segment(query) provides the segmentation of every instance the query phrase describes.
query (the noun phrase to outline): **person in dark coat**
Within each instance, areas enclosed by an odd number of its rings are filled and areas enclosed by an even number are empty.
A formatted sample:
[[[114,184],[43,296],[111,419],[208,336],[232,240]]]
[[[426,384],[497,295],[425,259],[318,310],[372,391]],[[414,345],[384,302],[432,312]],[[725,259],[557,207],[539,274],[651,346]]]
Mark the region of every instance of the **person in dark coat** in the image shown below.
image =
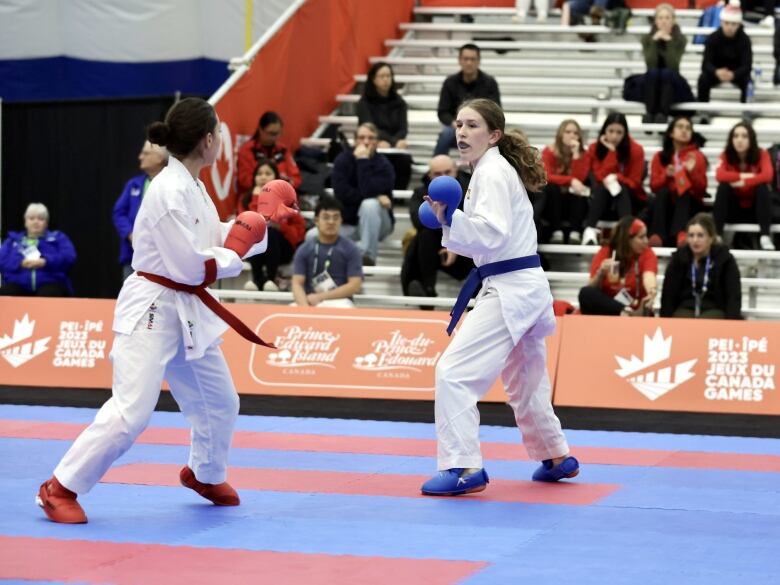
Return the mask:
[[[664,317],[706,318],[719,319],[741,319],[741,292],[740,273],[736,260],[727,248],[723,245],[716,243],[717,232],[712,217],[706,213],[699,213],[690,220],[687,227],[687,243],[674,252],[667,267],[663,284],[660,315]]]
[[[369,69],[363,94],[357,104],[358,123],[363,124],[367,122],[373,123],[378,129],[379,133],[378,148],[390,148],[407,149],[406,137],[408,130],[407,105],[403,98],[398,94],[394,78],[394,72],[389,64],[382,62],[377,62]]]
[[[731,83],[741,89],[741,102],[746,103],[748,86],[751,80],[752,62],[752,46],[750,38],[745,32],[742,25],[742,14],[738,4],[729,3],[722,9],[720,18],[721,24],[720,28],[708,36],[705,45],[702,63],[702,72],[698,81],[698,100],[702,102],[710,102],[710,88],[721,83]]]

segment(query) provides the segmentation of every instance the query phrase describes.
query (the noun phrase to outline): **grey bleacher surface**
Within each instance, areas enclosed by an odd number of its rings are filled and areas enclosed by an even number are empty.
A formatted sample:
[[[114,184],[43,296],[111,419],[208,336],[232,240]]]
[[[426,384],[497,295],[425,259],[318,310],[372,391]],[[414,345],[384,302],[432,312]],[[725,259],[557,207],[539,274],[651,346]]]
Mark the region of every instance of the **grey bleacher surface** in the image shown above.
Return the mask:
[[[394,67],[399,90],[409,106],[408,150],[415,162],[409,190],[394,192],[396,223],[395,232],[381,244],[377,267],[366,267],[363,291],[356,299],[357,306],[415,307],[426,304],[449,310],[461,284],[440,272],[437,287],[440,296],[432,300],[402,296],[400,282],[401,238],[411,226],[406,204],[430,157],[441,126],[435,111],[443,78],[458,71],[457,48],[467,42],[476,42],[482,50],[481,68],[498,79],[508,127],[520,127],[538,149],[551,143],[561,119],[574,118],[581,124],[586,142],[594,140],[608,111],[618,110],[627,115],[631,136],[644,146],[648,163],[660,147],[665,124],[641,124],[644,104],[620,100],[624,77],[646,71],[639,39],[648,29],[648,18],[653,10],[635,9],[625,35],[617,36],[603,26],[560,27],[557,11],[552,11],[544,24],[537,23],[532,12],[524,22],[513,22],[513,8],[468,8],[416,7],[414,23],[401,24],[402,38],[385,40],[389,54],[372,56],[370,62],[386,61]],[[746,23],[745,27],[753,42],[754,68],[762,70],[756,81],[755,100],[749,104],[739,104],[739,91],[730,85],[713,88],[711,103],[678,104],[679,109],[713,114],[711,125],[695,124],[695,129],[709,141],[702,151],[709,161],[708,177],[711,197],[715,190],[714,170],[731,126],[747,114],[752,120],[763,148],[780,141],[780,90],[771,85],[775,64],[772,55],[772,29]],[[780,252],[733,250],[743,277],[743,309],[748,318],[777,319],[780,315]],[[540,251],[551,265],[548,277],[555,297],[576,304],[578,290],[585,282],[596,246],[540,245]],[[366,77],[356,71],[354,92],[337,96],[336,110],[322,113],[318,130],[302,144],[326,149],[331,142],[320,135],[330,125],[339,125],[350,136],[357,123],[354,109]],[[677,19],[689,42],[680,70],[695,92],[704,46],[692,44],[693,35],[709,32],[696,26],[701,10],[677,10]],[[262,293],[239,290],[247,274],[226,283],[221,295],[228,300],[291,302],[290,293]],[[726,227],[727,238],[735,232],[757,232],[755,224],[739,224]],[[659,276],[663,274],[671,249],[655,249],[659,257]],[[577,36],[584,33],[595,35],[598,42],[585,42]],[[470,15],[474,22],[460,22],[461,15]],[[773,226],[773,233],[780,233],[780,226]]]

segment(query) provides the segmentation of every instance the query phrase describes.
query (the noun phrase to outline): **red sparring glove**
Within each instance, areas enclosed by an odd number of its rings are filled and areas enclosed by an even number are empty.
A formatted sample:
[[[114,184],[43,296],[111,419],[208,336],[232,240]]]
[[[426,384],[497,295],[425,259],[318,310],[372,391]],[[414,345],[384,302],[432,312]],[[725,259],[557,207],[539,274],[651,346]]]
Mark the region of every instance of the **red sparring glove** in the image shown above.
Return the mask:
[[[261,188],[260,194],[255,199],[257,212],[263,215],[266,219],[277,223],[281,223],[286,219],[291,216],[298,213],[298,208],[297,195],[294,188],[286,181],[278,179],[269,182]]]
[[[261,214],[251,211],[245,211],[238,215],[225,240],[224,247],[233,250],[242,258],[255,243],[262,241],[266,233],[266,220]]]

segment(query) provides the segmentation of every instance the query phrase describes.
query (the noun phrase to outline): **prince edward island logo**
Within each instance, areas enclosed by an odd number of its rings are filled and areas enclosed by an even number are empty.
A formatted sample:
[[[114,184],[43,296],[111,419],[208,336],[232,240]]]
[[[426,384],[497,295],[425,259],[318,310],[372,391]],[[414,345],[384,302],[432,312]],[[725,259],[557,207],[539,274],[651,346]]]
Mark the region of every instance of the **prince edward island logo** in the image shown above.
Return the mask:
[[[0,355],[10,364],[15,368],[24,364],[44,352],[48,349],[47,344],[51,338],[47,337],[24,343],[20,343],[32,337],[35,325],[35,321],[30,321],[26,313],[21,321],[15,319],[13,333],[10,337],[5,333],[0,339]]]
[[[614,356],[621,368],[614,371],[619,376],[627,380],[635,388],[650,400],[655,400],[692,378],[695,374],[690,369],[696,364],[697,358],[677,364],[658,366],[669,359],[671,354],[672,337],[665,338],[659,326],[652,338],[644,335],[644,351],[641,359],[633,355],[628,359],[618,356]]]

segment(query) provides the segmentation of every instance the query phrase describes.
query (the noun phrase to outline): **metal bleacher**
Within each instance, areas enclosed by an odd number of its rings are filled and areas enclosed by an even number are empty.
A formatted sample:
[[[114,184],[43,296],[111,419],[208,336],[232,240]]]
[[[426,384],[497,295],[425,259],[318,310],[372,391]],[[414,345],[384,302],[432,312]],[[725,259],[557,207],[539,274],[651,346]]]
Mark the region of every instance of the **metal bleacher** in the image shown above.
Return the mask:
[[[545,24],[536,24],[532,18],[521,24],[513,23],[513,8],[464,8],[416,7],[415,22],[400,25],[404,37],[385,41],[389,54],[370,58],[371,62],[384,61],[393,65],[398,86],[409,107],[408,150],[415,162],[410,190],[418,185],[441,127],[436,114],[439,91],[445,76],[457,72],[457,48],[467,42],[475,42],[482,50],[481,68],[498,79],[508,126],[521,128],[538,147],[550,143],[562,118],[575,118],[582,127],[587,142],[594,140],[607,112],[616,110],[627,114],[631,136],[644,146],[648,162],[660,146],[660,135],[666,124],[642,124],[643,104],[619,99],[625,76],[646,71],[639,39],[648,29],[649,10],[636,10],[625,34],[618,36],[603,26],[560,27],[554,12]],[[771,41],[772,30],[747,23],[745,27],[753,42],[754,66],[765,73],[757,79],[755,101],[741,105],[736,87],[714,88],[711,103],[678,104],[679,109],[714,114],[711,124],[694,127],[709,140],[703,151],[710,164],[710,195],[714,194],[714,169],[731,127],[745,115],[752,120],[762,147],[780,141],[780,90],[770,85],[774,64]],[[442,272],[439,277],[437,298],[403,297],[400,284],[401,239],[411,225],[406,207],[411,190],[395,192],[396,231],[381,244],[377,267],[366,267],[363,293],[355,298],[357,306],[415,307],[424,306],[450,308],[460,285]],[[749,318],[780,319],[780,252],[733,250],[742,274],[744,314]],[[597,247],[543,244],[539,246],[550,267],[547,273],[555,297],[576,303],[578,289],[587,282],[587,272]],[[353,93],[336,96],[337,108],[320,116],[318,130],[302,143],[326,149],[331,141],[321,136],[330,126],[340,126],[348,136],[358,123],[354,111],[366,75],[356,75]],[[701,65],[702,45],[691,44],[693,34],[706,34],[712,30],[697,27],[699,10],[677,10],[678,22],[690,40],[680,70],[694,89]],[[227,283],[220,296],[227,299],[290,303],[291,293],[265,293],[240,290],[241,279]],[[657,251],[661,279],[672,249],[661,248]],[[756,225],[727,225],[727,232],[757,232]],[[585,33],[596,36],[597,42],[586,42],[577,35]],[[461,22],[462,15],[469,15],[471,22]],[[780,226],[773,226],[773,232],[780,233]]]

